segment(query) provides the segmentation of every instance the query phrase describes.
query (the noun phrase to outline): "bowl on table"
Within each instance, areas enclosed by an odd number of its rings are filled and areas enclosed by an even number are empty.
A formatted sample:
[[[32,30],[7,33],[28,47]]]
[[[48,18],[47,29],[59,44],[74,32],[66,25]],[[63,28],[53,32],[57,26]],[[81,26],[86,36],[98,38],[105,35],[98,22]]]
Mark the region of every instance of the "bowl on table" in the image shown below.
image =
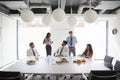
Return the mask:
[[[29,65],[34,65],[35,64],[35,60],[28,60],[27,63]]]
[[[67,63],[69,61],[65,58],[60,58],[62,59],[55,62],[58,64]]]
[[[84,59],[76,59],[78,60],[74,60],[73,63],[81,64],[82,63],[86,62],[86,60]]]

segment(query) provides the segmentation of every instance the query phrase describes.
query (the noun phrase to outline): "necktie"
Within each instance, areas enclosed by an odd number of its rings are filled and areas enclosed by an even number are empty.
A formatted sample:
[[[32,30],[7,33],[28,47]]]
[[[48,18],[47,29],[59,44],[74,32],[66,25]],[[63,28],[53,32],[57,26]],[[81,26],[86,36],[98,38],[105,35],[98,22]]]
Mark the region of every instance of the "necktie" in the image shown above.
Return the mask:
[[[33,55],[36,56],[35,53],[35,52],[32,48]]]
[[[72,36],[70,40],[71,42],[71,46],[72,44]]]
[[[60,55],[61,55],[64,47],[62,47],[60,51]]]

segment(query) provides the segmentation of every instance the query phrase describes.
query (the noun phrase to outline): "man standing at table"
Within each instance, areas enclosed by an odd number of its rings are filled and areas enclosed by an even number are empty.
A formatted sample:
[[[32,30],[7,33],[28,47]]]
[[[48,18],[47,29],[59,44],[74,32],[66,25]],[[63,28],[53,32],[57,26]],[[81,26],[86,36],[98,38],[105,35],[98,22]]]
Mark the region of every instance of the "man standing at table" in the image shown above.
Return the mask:
[[[70,57],[72,52],[74,57],[75,56],[76,56],[75,46],[77,42],[77,39],[74,35],[73,37],[73,32],[71,31],[69,31],[69,35],[66,39],[67,43],[68,43],[69,51],[69,55]]]

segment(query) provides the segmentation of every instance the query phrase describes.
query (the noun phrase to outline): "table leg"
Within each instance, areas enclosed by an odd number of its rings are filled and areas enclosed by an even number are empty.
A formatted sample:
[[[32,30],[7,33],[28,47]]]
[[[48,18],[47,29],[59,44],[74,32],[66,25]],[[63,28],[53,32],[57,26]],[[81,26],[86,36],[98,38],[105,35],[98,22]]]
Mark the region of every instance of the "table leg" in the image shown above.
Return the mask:
[[[23,72],[22,76],[23,80],[25,80],[25,74]]]
[[[60,75],[58,74],[56,74],[56,80],[59,80]]]

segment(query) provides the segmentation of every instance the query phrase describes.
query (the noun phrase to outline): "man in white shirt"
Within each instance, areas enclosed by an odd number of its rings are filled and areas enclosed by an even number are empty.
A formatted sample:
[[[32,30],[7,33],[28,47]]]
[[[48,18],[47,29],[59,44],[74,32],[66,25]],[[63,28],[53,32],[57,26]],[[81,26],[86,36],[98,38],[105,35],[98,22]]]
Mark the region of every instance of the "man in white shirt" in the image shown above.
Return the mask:
[[[67,46],[66,48],[67,43],[68,42],[64,40],[61,45],[61,48],[60,46],[54,54],[54,56],[61,56],[65,57],[68,56],[68,51],[69,51]]]
[[[30,44],[29,42],[29,47],[30,47],[27,51],[27,57],[35,56],[39,56],[39,55],[36,49],[35,50],[35,46],[33,42],[31,42]],[[33,74],[27,74],[26,77],[27,78],[31,75]],[[44,79],[44,76],[41,77]],[[33,76],[34,77],[36,74],[33,75]]]
[[[30,47],[27,51],[27,56],[39,56],[39,55],[36,49],[35,50],[35,46],[33,42],[32,42],[30,43],[29,44]]]

